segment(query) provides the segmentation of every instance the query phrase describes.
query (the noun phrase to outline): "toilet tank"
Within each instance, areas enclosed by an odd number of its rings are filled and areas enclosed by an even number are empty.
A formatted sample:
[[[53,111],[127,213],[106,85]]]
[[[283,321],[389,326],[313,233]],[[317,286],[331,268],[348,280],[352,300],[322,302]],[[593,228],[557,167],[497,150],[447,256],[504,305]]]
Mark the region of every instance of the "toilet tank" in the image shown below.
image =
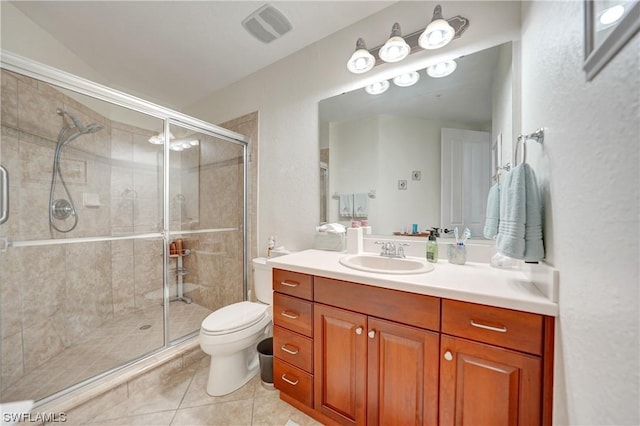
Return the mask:
[[[253,271],[254,289],[257,300],[263,303],[271,305],[273,304],[272,280],[272,267],[266,264],[267,259],[262,257],[253,259]]]

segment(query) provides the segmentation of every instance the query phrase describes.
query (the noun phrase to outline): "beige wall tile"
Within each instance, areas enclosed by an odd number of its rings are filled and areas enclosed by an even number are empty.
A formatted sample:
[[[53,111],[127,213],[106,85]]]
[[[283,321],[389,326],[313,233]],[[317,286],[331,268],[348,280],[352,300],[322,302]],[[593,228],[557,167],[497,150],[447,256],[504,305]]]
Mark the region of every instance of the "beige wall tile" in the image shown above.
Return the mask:
[[[1,123],[8,126],[17,127],[18,125],[18,114],[17,110],[18,104],[18,90],[17,92],[18,81],[14,75],[3,70],[2,69],[1,78],[1,96],[2,100],[1,105]]]

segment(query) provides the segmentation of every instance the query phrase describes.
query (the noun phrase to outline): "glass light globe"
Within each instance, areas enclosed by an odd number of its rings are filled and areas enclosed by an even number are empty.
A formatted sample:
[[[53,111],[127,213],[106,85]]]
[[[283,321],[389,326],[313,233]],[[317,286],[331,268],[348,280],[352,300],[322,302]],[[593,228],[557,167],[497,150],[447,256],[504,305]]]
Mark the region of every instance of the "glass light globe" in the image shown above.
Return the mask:
[[[426,28],[419,38],[418,43],[423,49],[427,49],[429,50],[441,48],[450,42],[455,35],[455,31],[451,25],[444,19],[438,19],[431,22]]]
[[[389,81],[385,80],[378,82],[369,85],[365,87],[365,91],[370,94],[375,95],[383,93],[388,89],[390,85]]]
[[[402,87],[408,87],[416,83],[419,79],[419,74],[414,71],[408,73],[402,74],[398,76],[394,77],[393,81],[397,86]]]
[[[448,61],[429,66],[426,71],[429,76],[435,78],[439,78],[447,76],[454,72],[457,67],[457,63],[453,60]]]

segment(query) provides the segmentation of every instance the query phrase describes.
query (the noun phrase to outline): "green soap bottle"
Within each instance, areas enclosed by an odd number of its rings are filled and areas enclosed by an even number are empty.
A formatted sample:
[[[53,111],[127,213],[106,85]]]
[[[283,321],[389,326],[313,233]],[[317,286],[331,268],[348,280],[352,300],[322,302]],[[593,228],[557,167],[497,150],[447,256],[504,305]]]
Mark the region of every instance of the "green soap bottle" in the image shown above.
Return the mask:
[[[433,263],[437,263],[438,259],[438,244],[436,238],[438,235],[438,228],[432,228],[429,235],[427,244],[426,249],[426,261]]]

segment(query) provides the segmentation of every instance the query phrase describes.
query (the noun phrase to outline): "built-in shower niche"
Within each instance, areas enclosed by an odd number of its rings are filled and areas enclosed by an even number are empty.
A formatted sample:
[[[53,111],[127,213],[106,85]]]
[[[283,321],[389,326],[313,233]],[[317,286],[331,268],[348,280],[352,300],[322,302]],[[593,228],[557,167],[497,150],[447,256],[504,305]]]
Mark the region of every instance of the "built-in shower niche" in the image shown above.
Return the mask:
[[[11,243],[6,251],[0,251],[0,328],[1,402],[26,399],[47,400],[72,386],[166,347],[173,341],[197,332],[203,317],[224,304],[242,300],[244,234],[242,226],[244,165],[229,158],[243,158],[244,144],[217,137],[209,128],[172,128],[177,135],[198,135],[197,149],[170,152],[169,185],[165,185],[164,143],[152,143],[154,137],[162,133],[165,125],[176,113],[121,96],[117,105],[3,69],[0,161],[9,173],[10,216],[0,227],[0,237]],[[184,260],[192,303],[164,301],[165,281],[170,293],[176,290],[175,274],[165,274],[164,261],[170,240],[187,231],[183,237],[194,252]],[[199,248],[211,243],[224,249],[212,264]],[[169,239],[164,232],[164,213],[170,218]],[[83,82],[84,87],[108,97],[99,87]],[[174,259],[166,256],[168,272]],[[160,118],[141,111],[157,111]],[[64,87],[75,87],[73,78]],[[165,189],[170,200],[165,207]]]

